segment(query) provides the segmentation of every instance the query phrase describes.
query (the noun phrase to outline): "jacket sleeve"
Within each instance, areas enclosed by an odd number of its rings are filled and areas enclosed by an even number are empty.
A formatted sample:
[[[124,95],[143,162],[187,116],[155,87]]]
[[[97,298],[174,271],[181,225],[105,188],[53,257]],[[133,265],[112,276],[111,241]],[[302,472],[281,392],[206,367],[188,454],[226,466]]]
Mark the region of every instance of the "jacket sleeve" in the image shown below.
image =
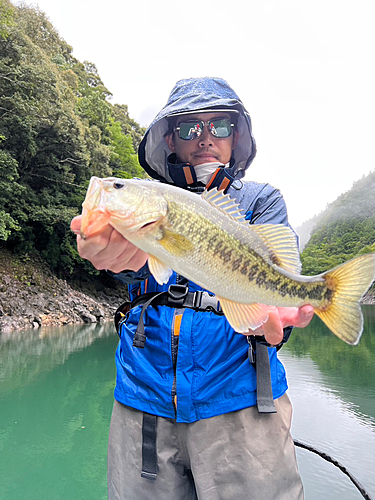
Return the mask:
[[[263,185],[258,194],[253,200],[249,206],[248,211],[252,212],[250,222],[252,224],[281,224],[288,225],[288,219],[286,205],[283,197],[281,193],[278,189],[274,188],[268,184]]]
[[[123,284],[127,285],[142,282],[146,279],[151,276],[147,262],[141,269],[137,271],[125,270],[120,273],[115,273],[108,270],[107,273],[111,275],[115,279]]]

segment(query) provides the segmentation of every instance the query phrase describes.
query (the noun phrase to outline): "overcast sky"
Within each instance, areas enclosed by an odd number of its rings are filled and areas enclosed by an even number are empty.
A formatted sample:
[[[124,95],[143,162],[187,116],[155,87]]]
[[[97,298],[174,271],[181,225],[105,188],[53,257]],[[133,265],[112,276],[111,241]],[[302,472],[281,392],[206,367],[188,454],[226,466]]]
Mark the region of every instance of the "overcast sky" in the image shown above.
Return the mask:
[[[375,87],[374,64],[375,42],[375,0],[218,0],[214,2],[178,0],[42,0],[31,2],[27,4],[39,5],[62,36],[73,48],[73,55],[81,61],[88,60],[95,64],[104,83],[113,94],[112,103],[127,104],[132,118],[146,126],[165,103],[174,84],[181,78],[196,76],[218,76],[226,79],[240,97],[251,115],[258,153],[245,179],[271,183],[281,190],[286,200],[291,224],[297,226],[321,211],[342,193],[350,189],[354,182],[375,169],[374,154],[375,130]]]

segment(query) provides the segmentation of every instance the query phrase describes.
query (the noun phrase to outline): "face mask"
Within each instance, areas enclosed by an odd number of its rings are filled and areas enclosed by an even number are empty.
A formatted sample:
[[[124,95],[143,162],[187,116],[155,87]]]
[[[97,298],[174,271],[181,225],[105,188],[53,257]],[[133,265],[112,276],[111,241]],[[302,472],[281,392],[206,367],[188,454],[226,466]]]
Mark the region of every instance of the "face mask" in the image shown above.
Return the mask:
[[[213,174],[218,167],[223,167],[223,164],[220,162],[213,162],[211,163],[206,163],[198,165],[194,167],[196,174],[198,182],[200,182],[204,184],[207,184],[211,178]],[[226,167],[230,164],[228,163],[224,166]]]

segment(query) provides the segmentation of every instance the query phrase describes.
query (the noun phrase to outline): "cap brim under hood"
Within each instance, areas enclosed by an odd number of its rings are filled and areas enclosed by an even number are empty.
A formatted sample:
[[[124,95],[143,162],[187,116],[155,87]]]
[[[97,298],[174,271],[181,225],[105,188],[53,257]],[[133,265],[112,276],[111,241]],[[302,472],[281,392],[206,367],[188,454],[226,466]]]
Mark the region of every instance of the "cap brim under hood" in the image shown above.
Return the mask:
[[[256,153],[256,147],[251,128],[251,119],[241,101],[224,79],[204,77],[180,80],[173,89],[166,105],[155,118],[148,128],[139,148],[139,160],[141,165],[150,176],[159,180],[164,180],[171,183],[172,179],[168,171],[167,159],[171,152],[165,140],[165,136],[168,131],[169,126],[167,118],[182,114],[206,111],[210,110],[215,111],[224,109],[228,112],[235,111],[237,116],[237,124],[236,129],[239,135],[238,141],[233,153],[234,164],[231,175],[238,179],[243,177],[247,168],[251,163]]]

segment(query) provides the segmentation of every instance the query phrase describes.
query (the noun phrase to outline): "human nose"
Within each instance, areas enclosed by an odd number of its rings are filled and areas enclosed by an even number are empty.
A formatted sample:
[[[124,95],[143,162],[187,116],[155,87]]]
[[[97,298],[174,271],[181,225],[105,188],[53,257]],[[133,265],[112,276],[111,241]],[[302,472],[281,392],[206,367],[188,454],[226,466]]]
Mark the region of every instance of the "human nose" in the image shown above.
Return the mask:
[[[199,138],[199,146],[201,147],[212,146],[213,144],[213,136],[209,131],[208,125],[206,124],[203,128],[203,130]]]

